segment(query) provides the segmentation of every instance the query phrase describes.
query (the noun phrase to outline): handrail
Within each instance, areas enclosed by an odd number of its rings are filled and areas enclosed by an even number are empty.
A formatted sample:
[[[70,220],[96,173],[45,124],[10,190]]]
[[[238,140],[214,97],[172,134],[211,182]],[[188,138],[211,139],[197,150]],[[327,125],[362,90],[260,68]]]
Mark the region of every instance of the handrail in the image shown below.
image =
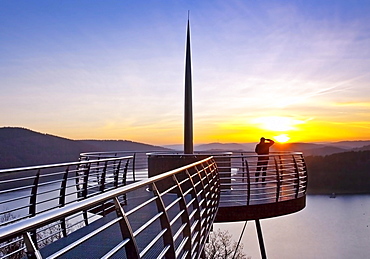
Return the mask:
[[[129,169],[132,173],[132,180],[135,181],[147,178],[147,167],[148,169],[147,154],[150,152],[163,152],[163,150],[159,151],[115,151],[93,152],[86,152],[80,154],[80,161],[93,160],[105,159],[107,158],[127,156],[131,156],[133,157],[132,161],[129,166]]]
[[[230,160],[222,161],[217,161],[218,157],[214,156],[220,171],[224,170],[226,172],[220,172],[221,184],[221,188],[226,191],[221,194],[220,207],[257,205],[261,204],[274,203],[289,200],[293,200],[306,195],[307,185],[307,169],[302,152],[277,152],[268,154],[269,159],[265,160],[265,165],[259,162],[264,156],[252,154],[239,153],[239,154],[234,153],[230,156]]]
[[[111,189],[126,184],[129,163],[132,159],[132,155],[131,156],[119,157],[85,161],[54,164],[0,170],[0,226],[26,218],[31,217],[48,210],[65,206],[65,205]]]
[[[108,250],[98,250],[102,253],[94,257],[109,257],[121,252],[123,247],[128,258],[140,258],[147,253],[159,255],[165,255],[169,258],[200,258],[206,240],[208,236],[218,209],[220,194],[220,183],[218,171],[214,159],[210,157],[200,161],[145,180],[120,187],[87,198],[78,202],[68,204],[61,208],[56,208],[26,219],[6,225],[0,228],[0,244],[13,238],[24,239],[28,256],[48,256],[52,258],[73,252],[81,244],[88,241],[93,237],[118,223],[121,237],[114,245],[114,237],[110,240],[112,244]],[[66,247],[51,252],[47,250],[39,249],[38,238],[30,235],[38,229],[53,224],[57,224],[61,220],[73,217],[83,211],[94,213],[95,207],[103,204],[109,205],[117,215],[112,217],[113,213],[107,213],[107,220],[102,220],[106,217],[97,220],[89,226],[94,227],[94,231],[89,231],[90,235],[78,239]],[[150,242],[143,246],[137,240],[141,234],[136,230],[146,222],[150,222],[144,229],[146,237],[150,236]],[[129,200],[136,200],[135,205],[131,207],[120,200],[121,195],[127,195]],[[147,193],[147,197],[138,198],[135,194],[137,190]],[[162,239],[165,245],[158,250],[155,244]],[[134,222],[139,216],[145,222]],[[144,191],[149,186],[150,191]]]
[[[265,171],[262,166],[258,166],[259,157],[262,157],[251,151],[235,152],[227,152],[223,151],[215,152],[205,152],[194,152],[194,155],[212,155],[216,162],[220,172],[222,194],[220,206],[237,206],[238,204],[253,205],[267,203],[274,203],[282,201],[296,199],[305,195],[307,190],[308,175],[306,166],[302,152],[288,151],[270,152],[269,156],[268,164]],[[135,151],[114,151],[112,152],[101,152],[83,153],[84,158],[97,158],[100,154],[104,157],[110,157],[121,154],[131,154]],[[141,151],[137,153],[141,156],[161,155],[159,156],[172,156],[176,154],[180,156],[186,156],[189,154],[184,154],[178,151],[171,151],[167,152],[163,151],[149,151],[145,152]],[[147,168],[147,159],[142,159],[144,164],[135,162],[141,168]],[[266,172],[266,181],[262,183],[262,174]],[[235,190],[232,192],[227,192],[227,190]],[[259,173],[260,177],[255,176]],[[259,177],[259,182],[256,181]]]

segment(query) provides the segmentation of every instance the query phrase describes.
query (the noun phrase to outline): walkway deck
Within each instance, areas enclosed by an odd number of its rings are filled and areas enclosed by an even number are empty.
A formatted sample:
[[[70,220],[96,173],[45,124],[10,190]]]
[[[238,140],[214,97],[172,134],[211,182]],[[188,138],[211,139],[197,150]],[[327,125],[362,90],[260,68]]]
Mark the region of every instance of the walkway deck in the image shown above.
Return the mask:
[[[59,258],[77,259],[84,258],[88,259],[101,258],[118,244],[123,241],[119,223],[117,222],[94,237],[77,246],[76,248],[60,256]],[[117,217],[115,210],[112,210],[104,216],[100,216],[94,221],[88,225],[53,243],[45,247],[40,250],[42,257],[46,258],[57,251],[86,236],[90,233],[111,222]],[[140,228],[146,220],[153,217],[158,213],[155,204],[151,204],[145,207],[133,217],[129,217],[130,224],[134,232],[135,231]],[[129,211],[138,205],[152,198],[153,196],[151,192],[143,189],[138,190],[127,194],[127,205],[123,205],[124,211]],[[161,229],[159,224],[154,224],[144,231],[137,240],[137,244],[140,251],[144,249],[153,238],[153,233],[158,233]],[[164,245],[163,242],[158,242],[154,248],[150,250],[150,253],[146,254],[144,258],[156,258],[162,250]],[[124,259],[127,258],[125,250],[123,248],[110,258]]]

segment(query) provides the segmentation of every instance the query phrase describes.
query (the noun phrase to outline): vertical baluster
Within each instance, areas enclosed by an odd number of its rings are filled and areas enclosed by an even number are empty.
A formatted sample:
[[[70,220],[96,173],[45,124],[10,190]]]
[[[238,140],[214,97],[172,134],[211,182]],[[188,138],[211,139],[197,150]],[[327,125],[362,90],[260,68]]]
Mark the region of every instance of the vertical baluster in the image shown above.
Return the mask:
[[[169,245],[169,249],[166,254],[166,258],[176,258],[175,248],[172,231],[168,214],[160,194],[155,183],[152,183],[152,190],[153,194],[157,197],[156,202],[158,212],[163,214],[160,217],[161,228],[166,230],[166,231],[163,236],[164,247],[165,246]]]
[[[182,223],[186,225],[185,226],[182,232],[183,234],[184,239],[187,238],[187,240],[184,246],[184,250],[188,251],[186,258],[191,258],[192,243],[191,240],[191,228],[188,210],[187,211],[185,196],[184,198],[184,193],[180,184],[176,177],[176,175],[173,175],[172,177],[177,187],[175,190],[177,194],[177,196],[181,198],[179,202],[179,205],[180,209],[183,213],[182,212],[181,217]]]
[[[298,198],[299,190],[300,186],[299,181],[299,171],[298,167],[297,162],[294,155],[292,155],[293,160],[294,164],[295,172],[294,182],[295,194],[295,198]]]
[[[201,194],[201,198],[203,201],[202,211],[204,211],[202,216],[201,217],[201,222],[203,222],[203,220],[207,220],[208,216],[208,202],[207,197],[209,193],[209,182],[207,185],[207,183],[205,184],[202,176],[202,172],[204,172],[204,170],[199,170],[196,165],[194,168],[195,169],[195,173],[193,174],[197,174],[199,178],[202,190]],[[204,229],[204,223],[202,226],[202,229]],[[203,177],[206,178],[206,177],[207,176]]]
[[[61,183],[59,199],[59,207],[61,207],[65,206],[66,200],[66,190],[68,175],[69,171],[69,167],[68,165],[63,175],[63,178]],[[64,217],[62,220],[61,218],[61,223],[62,233],[64,237],[67,236],[67,232],[66,221]]]
[[[128,168],[130,160],[128,159],[126,163],[123,171],[122,180],[122,185],[125,186],[127,181],[127,176]],[[127,196],[125,192],[123,195],[123,200],[125,205],[127,205]]]
[[[280,180],[283,181],[284,175],[284,171],[283,160],[280,154],[278,157],[279,158],[280,172]]]
[[[279,200],[281,188],[280,174],[278,165],[275,155],[274,157],[275,166],[276,176],[276,185],[277,183],[276,190],[276,201],[274,202],[278,202]]]
[[[36,174],[31,191],[30,202],[29,211],[29,215],[31,216],[35,216],[36,214],[37,193],[39,181],[40,175],[40,170],[42,169],[39,169]]]
[[[308,176],[307,168],[303,155],[304,154],[300,154],[300,158],[303,165],[303,170],[302,168],[303,172],[305,181],[304,192],[305,193],[307,192]]]
[[[84,199],[87,197],[88,193],[88,183],[90,171],[91,163],[88,163],[84,166],[83,171],[83,184],[82,195],[82,199]],[[88,219],[87,211],[85,210],[83,212],[83,216],[86,227],[89,224]]]
[[[37,205],[37,193],[39,184],[40,172],[41,169],[39,169],[36,174],[31,191],[30,201],[29,212],[30,217],[32,217],[36,215]],[[32,239],[36,246],[37,248],[36,234],[36,230],[33,230],[30,234]]]
[[[42,259],[42,257],[38,249],[37,248],[37,244],[33,237],[31,236],[29,232],[25,232],[27,233],[23,234],[23,238],[26,248],[26,252],[27,258],[32,259]]]
[[[244,157],[243,153],[241,153],[242,163],[242,182],[244,182],[244,178],[245,168],[245,164]]]
[[[187,169],[185,172],[188,176],[189,179],[192,186],[191,191],[191,196],[194,200],[193,205],[193,210],[195,211],[194,216],[194,223],[196,224],[194,230],[194,231],[198,233],[192,233],[192,237],[196,236],[195,237],[195,240],[191,240],[193,244],[197,244],[198,248],[196,252],[197,252],[198,255],[200,252],[200,237],[202,229],[201,228],[201,211],[199,202],[194,182],[192,176]]]
[[[133,180],[135,183],[136,179],[136,174],[135,170],[136,164],[136,153],[134,153],[133,158]]]
[[[113,184],[116,189],[118,187],[119,175],[121,164],[121,162],[123,161],[119,160],[118,164],[114,171],[114,179]]]
[[[119,222],[121,233],[123,239],[129,239],[128,243],[125,245],[125,249],[127,258],[138,259],[139,257],[139,253],[137,244],[131,226],[127,217],[118,199],[115,196],[114,201],[116,212],[118,217],[121,217],[121,220]]]
[[[249,166],[248,161],[249,160],[245,159],[245,165],[247,176],[247,205],[251,204],[250,203],[251,195],[251,180]]]
[[[108,161],[105,161],[101,176],[100,186],[99,188],[100,192],[104,192],[105,190],[106,176],[108,164]],[[97,170],[98,175],[100,172],[99,173],[100,169],[100,168],[98,165]]]

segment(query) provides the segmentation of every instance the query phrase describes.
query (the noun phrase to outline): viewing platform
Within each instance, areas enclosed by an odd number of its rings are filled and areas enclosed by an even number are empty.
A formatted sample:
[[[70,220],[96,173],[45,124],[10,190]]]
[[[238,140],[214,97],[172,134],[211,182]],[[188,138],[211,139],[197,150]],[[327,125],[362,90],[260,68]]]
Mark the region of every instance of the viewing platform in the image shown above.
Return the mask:
[[[81,154],[79,162],[2,170],[0,170],[0,258],[15,258],[14,255],[28,255],[35,258],[65,258],[82,253],[87,246],[97,258],[199,258],[203,255],[204,245],[214,222],[226,222],[256,220],[284,215],[302,210],[306,205],[307,171],[303,156],[300,152],[270,153],[266,169],[258,165],[258,156],[248,152],[221,152],[188,154],[155,152],[109,152]]]

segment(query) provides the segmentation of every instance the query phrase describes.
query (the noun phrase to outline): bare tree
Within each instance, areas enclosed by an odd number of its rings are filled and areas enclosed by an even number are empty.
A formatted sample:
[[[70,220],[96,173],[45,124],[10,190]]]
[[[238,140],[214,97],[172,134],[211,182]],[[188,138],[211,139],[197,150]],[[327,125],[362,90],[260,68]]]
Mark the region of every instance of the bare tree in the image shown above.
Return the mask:
[[[24,244],[23,240],[19,237],[15,238],[12,238],[6,242],[0,243],[0,257],[3,258],[9,258],[5,256],[11,253],[11,258],[14,259],[23,258],[25,255],[23,251]],[[0,223],[9,221],[16,218],[14,215],[8,212],[9,213],[5,213],[0,216]]]
[[[208,242],[205,247],[205,255],[207,259],[249,259],[252,257],[247,257],[243,252],[243,247],[241,243],[237,248],[237,242],[231,240],[232,235],[226,230],[222,232],[219,228],[218,230],[210,234]]]
[[[63,237],[62,232],[62,228],[59,222],[55,222],[48,225],[42,227],[36,232],[37,244],[38,248],[44,247],[51,243],[52,243]],[[23,239],[21,236],[14,238],[10,239],[0,244],[0,258],[7,258],[16,259],[25,257],[25,247]],[[72,223],[67,222],[67,234],[68,234],[84,226],[81,222],[74,225],[70,224]],[[17,217],[10,213],[5,213],[0,216],[0,222],[8,222]]]

